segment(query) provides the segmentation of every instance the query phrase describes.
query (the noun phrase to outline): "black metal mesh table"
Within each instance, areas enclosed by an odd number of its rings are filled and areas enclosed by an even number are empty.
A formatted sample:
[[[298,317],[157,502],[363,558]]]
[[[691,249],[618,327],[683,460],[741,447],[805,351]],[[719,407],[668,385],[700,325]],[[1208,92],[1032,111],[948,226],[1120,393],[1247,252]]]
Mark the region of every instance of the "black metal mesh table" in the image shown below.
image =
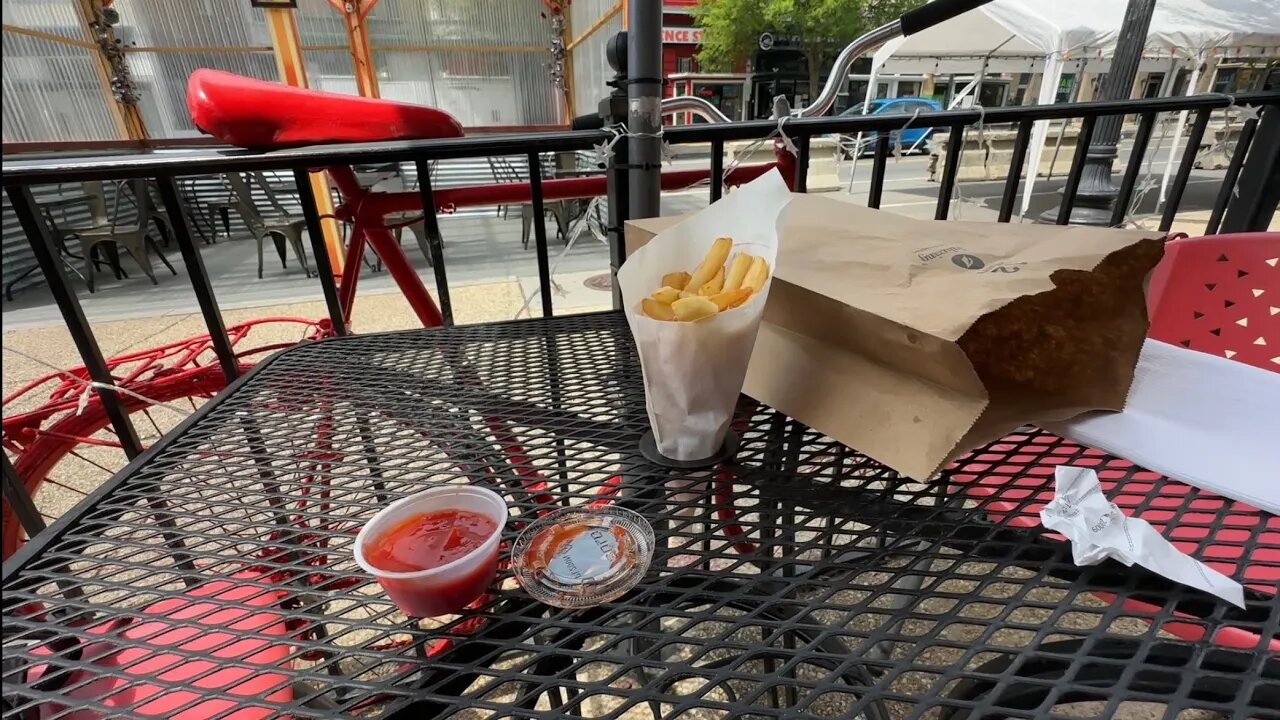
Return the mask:
[[[4,569],[5,717],[302,717],[348,715],[473,718],[646,717],[677,718],[750,717],[943,718],[1044,717],[1058,704],[1090,701],[1085,713],[1100,717],[1274,717],[1280,705],[1280,611],[1274,593],[1280,532],[1275,518],[1218,501],[1219,514],[1195,520],[1221,535],[1211,547],[1233,549],[1250,587],[1245,611],[1114,562],[1079,569],[1065,544],[1022,521],[1009,496],[997,508],[959,483],[914,483],[779,414],[744,399],[737,425],[743,443],[735,463],[701,474],[660,469],[642,460],[636,445],[647,425],[638,363],[622,317],[608,314],[453,329],[363,336],[298,346],[259,366],[13,558]],[[440,482],[477,482],[501,489],[514,511],[509,533],[556,505],[617,502],[645,514],[655,526],[659,546],[646,580],[620,600],[584,612],[561,611],[534,603],[503,573],[491,592],[463,615],[418,622],[402,617],[350,557],[358,526],[390,500]],[[1084,453],[1035,430],[975,454],[996,471],[1011,459]],[[1191,489],[1176,496],[1182,514],[1213,497]],[[1153,503],[1164,481],[1145,483]]]

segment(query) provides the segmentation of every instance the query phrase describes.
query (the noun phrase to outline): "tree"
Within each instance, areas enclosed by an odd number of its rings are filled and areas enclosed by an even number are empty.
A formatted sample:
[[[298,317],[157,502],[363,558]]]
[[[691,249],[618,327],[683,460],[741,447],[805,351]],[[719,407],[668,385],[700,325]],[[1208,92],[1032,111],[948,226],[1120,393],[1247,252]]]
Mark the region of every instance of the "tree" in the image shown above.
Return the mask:
[[[821,89],[821,78],[843,48],[867,31],[896,18],[909,9],[924,4],[925,0],[702,0],[692,12],[696,23],[703,31],[699,63],[709,71],[728,71],[749,58],[756,47],[760,34],[767,31],[779,36],[798,37],[808,67],[809,95],[813,99]]]

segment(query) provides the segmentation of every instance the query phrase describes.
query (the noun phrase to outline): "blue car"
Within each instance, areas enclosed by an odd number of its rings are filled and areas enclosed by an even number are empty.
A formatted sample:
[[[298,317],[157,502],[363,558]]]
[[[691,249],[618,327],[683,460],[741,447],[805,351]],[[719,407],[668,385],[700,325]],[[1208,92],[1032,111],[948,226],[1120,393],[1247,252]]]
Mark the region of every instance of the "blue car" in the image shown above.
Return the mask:
[[[864,113],[863,103],[851,107],[840,113],[839,117],[852,117],[866,114],[875,115],[911,115],[918,111],[922,116],[927,113],[938,112],[943,109],[940,103],[930,99],[913,97],[878,99],[870,101],[868,111]],[[917,124],[921,122],[918,118],[915,123],[901,131],[895,130],[890,133],[891,142],[895,142],[900,134],[902,148],[904,153],[914,147],[917,151],[926,152],[927,138],[935,128]],[[845,154],[849,155],[856,142],[856,135],[840,135],[840,146],[845,149]],[[874,140],[878,132],[863,133],[863,152],[870,152],[874,145]]]

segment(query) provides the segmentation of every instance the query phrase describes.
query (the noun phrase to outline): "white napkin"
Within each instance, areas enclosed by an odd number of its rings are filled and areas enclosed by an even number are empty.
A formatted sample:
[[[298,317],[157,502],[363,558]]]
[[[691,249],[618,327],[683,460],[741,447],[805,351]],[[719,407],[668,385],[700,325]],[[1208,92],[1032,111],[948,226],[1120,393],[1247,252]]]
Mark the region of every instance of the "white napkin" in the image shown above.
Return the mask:
[[[1205,591],[1244,608],[1243,589],[1239,583],[1179,551],[1144,520],[1125,516],[1119,507],[1105,498],[1095,471],[1086,468],[1059,466],[1055,468],[1055,497],[1039,512],[1043,526],[1066,536],[1071,542],[1074,562],[1078,565],[1095,565],[1111,557],[1127,566],[1138,564],[1171,580]]]
[[[1124,412],[1091,412],[1066,421],[1042,424],[1052,432],[1128,460],[1175,479],[1280,515],[1280,375],[1238,362],[1148,339],[1140,355]]]

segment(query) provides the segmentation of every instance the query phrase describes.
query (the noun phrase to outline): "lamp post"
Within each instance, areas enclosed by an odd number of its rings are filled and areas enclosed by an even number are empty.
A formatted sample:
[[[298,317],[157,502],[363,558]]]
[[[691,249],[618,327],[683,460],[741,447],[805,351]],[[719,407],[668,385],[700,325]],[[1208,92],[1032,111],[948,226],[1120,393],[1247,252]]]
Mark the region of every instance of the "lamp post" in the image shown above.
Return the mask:
[[[1123,121],[1123,115],[1108,115],[1098,119],[1084,162],[1080,184],[1069,220],[1070,224],[1105,226],[1110,224],[1113,204],[1118,194],[1118,188],[1111,183],[1113,164],[1118,155],[1117,148]],[[1157,0],[1129,0],[1112,60],[1098,99],[1105,100],[1129,100]],[[1055,222],[1059,211],[1056,207],[1042,214],[1038,221],[1051,224]]]

